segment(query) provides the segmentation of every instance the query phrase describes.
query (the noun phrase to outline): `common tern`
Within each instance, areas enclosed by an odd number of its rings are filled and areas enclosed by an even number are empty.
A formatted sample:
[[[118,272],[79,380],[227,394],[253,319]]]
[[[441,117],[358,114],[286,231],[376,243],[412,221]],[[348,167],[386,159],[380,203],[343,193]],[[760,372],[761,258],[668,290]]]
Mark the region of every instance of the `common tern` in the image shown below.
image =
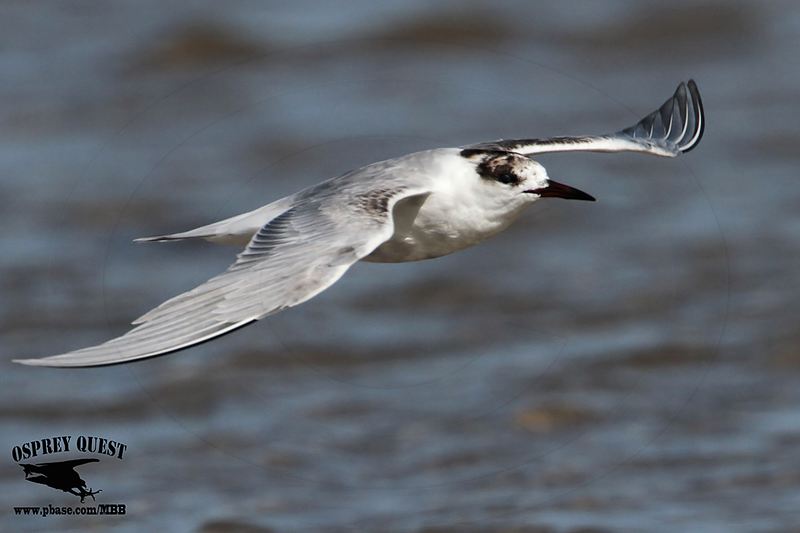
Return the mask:
[[[632,126],[608,135],[501,140],[454,148],[436,148],[370,164],[310,187],[252,211],[185,232],[136,239],[137,243],[200,239],[215,243],[245,245],[230,268],[188,292],[173,297],[134,321],[132,330],[103,344],[44,358],[14,360],[21,364],[57,367],[85,367],[123,363],[176,352],[218,337],[310,299],[332,285],[357,261],[404,262],[440,257],[477,244],[507,228],[527,206],[545,197],[594,201],[588,193],[550,179],[544,167],[531,158],[537,154],[568,151],[638,152],[671,158],[694,149],[702,138],[705,122],[701,99],[695,82],[681,83],[672,97],[659,108]]]

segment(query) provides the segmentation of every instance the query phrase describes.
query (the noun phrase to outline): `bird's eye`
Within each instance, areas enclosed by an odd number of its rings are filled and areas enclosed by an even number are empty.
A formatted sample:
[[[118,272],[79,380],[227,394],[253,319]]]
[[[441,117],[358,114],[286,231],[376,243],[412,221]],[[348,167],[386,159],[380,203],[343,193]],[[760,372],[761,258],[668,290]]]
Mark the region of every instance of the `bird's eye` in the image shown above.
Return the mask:
[[[517,177],[513,174],[508,172],[501,174],[497,177],[497,181],[504,184],[513,184],[518,182]]]

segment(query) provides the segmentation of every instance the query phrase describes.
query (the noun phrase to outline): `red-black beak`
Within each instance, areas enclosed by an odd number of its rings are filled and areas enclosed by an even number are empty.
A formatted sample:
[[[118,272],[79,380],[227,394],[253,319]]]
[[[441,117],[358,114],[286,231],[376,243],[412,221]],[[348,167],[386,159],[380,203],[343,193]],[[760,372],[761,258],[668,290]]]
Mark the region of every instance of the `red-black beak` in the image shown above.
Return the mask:
[[[596,199],[592,196],[580,190],[564,184],[548,179],[548,184],[544,187],[526,191],[524,192],[537,194],[542,197],[550,197],[574,200],[595,201]]]

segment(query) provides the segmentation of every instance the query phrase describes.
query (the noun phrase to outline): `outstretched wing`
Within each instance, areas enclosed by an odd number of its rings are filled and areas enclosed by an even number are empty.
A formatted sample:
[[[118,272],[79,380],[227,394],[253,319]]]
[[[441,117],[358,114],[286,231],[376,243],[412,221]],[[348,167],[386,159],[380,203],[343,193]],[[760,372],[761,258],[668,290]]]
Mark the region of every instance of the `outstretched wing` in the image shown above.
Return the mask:
[[[262,227],[234,263],[224,272],[192,290],[172,298],[134,321],[135,328],[123,335],[100,345],[46,358],[15,360],[22,364],[59,367],[80,367],[116,364],[170,353],[202,343],[249,324],[261,318],[310,299],[337,281],[353,263],[366,256],[393,234],[392,208],[398,200],[418,195],[428,195],[427,191],[398,188],[393,190],[378,190],[351,194],[345,198],[308,194],[291,208]]]
[[[72,469],[78,466],[89,463],[95,462],[99,462],[99,459],[93,458],[85,458],[81,459],[77,459],[57,462],[43,463],[36,466],[45,466],[62,468],[67,469]]]
[[[93,458],[85,458],[81,459],[78,459],[54,462],[30,464],[32,463],[22,463],[18,464],[25,470],[26,476],[34,473],[46,476],[47,472],[51,472],[64,469],[69,470],[81,465],[93,462],[99,462],[99,459]],[[34,472],[33,468],[38,469],[38,471]]]
[[[673,96],[669,99],[657,110],[648,115],[636,124],[613,134],[597,136],[559,137],[540,139],[528,139],[502,140],[474,145],[465,148],[512,151],[525,155],[553,152],[570,151],[620,152],[625,151],[642,152],[660,156],[673,157],[693,149],[701,140],[705,126],[705,120],[701,98],[696,84],[692,79],[687,83],[680,83]]]

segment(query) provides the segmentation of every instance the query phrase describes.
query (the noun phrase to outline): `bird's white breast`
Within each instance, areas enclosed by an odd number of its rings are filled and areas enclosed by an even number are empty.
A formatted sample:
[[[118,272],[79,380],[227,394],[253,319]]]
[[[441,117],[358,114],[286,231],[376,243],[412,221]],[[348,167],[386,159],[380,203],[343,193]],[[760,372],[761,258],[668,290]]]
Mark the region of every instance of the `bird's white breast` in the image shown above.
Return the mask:
[[[507,198],[490,194],[491,190],[476,173],[474,164],[458,154],[458,149],[442,150],[431,170],[432,193],[426,198],[401,200],[394,207],[394,235],[364,260],[375,262],[405,262],[439,257],[474,245],[506,229],[519,215],[525,204],[523,200],[510,205]]]

